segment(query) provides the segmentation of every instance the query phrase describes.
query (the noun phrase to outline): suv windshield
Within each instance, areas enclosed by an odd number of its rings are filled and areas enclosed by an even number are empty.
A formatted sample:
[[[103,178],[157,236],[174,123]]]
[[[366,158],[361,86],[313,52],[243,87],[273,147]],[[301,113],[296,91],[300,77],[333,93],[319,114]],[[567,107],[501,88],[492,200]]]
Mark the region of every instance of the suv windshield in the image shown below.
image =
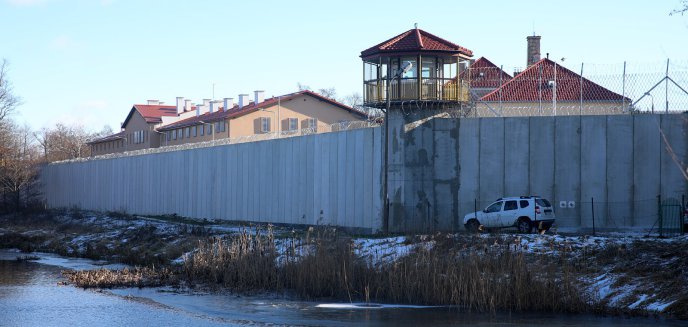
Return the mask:
[[[486,213],[497,212],[501,211],[502,207],[502,201],[500,201],[494,203],[487,208],[485,210]]]
[[[537,198],[536,201],[537,204],[544,207],[551,207],[551,205],[549,201],[545,199],[539,198]]]

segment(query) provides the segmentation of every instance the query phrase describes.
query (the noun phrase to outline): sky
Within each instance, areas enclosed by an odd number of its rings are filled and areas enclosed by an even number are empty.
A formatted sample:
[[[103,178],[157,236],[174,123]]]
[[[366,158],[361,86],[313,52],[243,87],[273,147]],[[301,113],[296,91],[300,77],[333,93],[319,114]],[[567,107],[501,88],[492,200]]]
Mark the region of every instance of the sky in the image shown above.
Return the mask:
[[[155,98],[173,106],[178,95],[200,103],[205,98],[231,97],[264,89],[267,96],[296,92],[298,83],[317,89],[334,87],[339,97],[362,91],[361,51],[412,28],[416,22],[419,28],[472,50],[476,59],[483,55],[510,73],[516,67],[524,67],[526,60],[526,37],[535,33],[541,36],[542,55],[549,52],[552,58],[567,58],[561,63],[577,72],[581,62],[618,67],[625,61],[639,64],[688,59],[688,15],[668,15],[672,10],[680,7],[680,0],[628,1],[470,1],[252,1],[74,0],[0,0],[0,56],[9,62],[9,77],[15,92],[23,101],[13,118],[35,129],[52,126],[58,122],[81,125],[92,131],[99,131],[106,125],[117,131],[132,105]]]

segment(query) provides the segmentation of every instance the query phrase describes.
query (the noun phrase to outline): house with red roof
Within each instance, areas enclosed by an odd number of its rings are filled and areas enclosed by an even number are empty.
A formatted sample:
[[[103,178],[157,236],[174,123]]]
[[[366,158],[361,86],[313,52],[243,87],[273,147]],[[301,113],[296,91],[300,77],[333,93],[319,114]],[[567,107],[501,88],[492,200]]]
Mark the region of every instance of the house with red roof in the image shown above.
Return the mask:
[[[472,62],[467,69],[462,71],[459,76],[460,80],[468,81],[470,88],[472,98],[474,101],[493,91],[512,79],[512,76],[505,72],[499,67],[486,58],[481,56],[480,58]]]
[[[160,127],[158,131],[165,134],[161,146],[173,145],[216,140],[224,138],[235,138],[268,133],[281,133],[286,134],[307,128],[311,134],[329,130],[325,128],[337,123],[366,120],[368,115],[358,110],[309,90],[304,90],[294,93],[263,99],[261,91],[256,91],[254,102],[248,102],[248,94],[240,95],[239,103],[227,102],[220,108],[218,100],[217,109],[212,109],[207,112],[197,111],[195,115]]]
[[[90,145],[92,155],[97,155],[159,147],[160,145],[160,138],[157,134],[156,129],[162,122],[162,117],[172,117],[177,115],[177,106],[164,105],[157,100],[148,100],[147,104],[135,104],[130,110],[122,125],[122,130],[118,133],[93,140],[88,143]]]
[[[190,100],[177,97],[177,106],[165,106],[154,100],[150,100],[146,105],[134,105],[123,123],[121,132],[91,141],[92,154],[96,155],[167,146],[232,138],[269,133],[288,133],[306,129],[311,133],[330,130],[325,127],[338,123],[367,120],[367,115],[358,110],[309,90],[264,99],[264,91],[256,91],[252,102],[247,93],[240,95],[236,105],[232,98],[225,98],[224,101],[205,99],[202,104],[192,105]]]
[[[501,86],[482,96],[476,104],[478,116],[527,116],[552,115],[558,111],[560,115],[565,111],[574,114],[614,114],[626,112],[631,104],[631,100],[588,79],[547,58],[544,58],[536,62]]]

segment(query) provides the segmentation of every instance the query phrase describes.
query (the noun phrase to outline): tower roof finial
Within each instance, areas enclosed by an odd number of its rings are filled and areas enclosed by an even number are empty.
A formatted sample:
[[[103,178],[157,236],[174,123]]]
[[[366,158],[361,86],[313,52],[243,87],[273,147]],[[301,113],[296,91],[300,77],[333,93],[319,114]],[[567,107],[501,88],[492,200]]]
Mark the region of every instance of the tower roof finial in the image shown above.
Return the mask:
[[[418,23],[414,23],[414,28],[417,29],[418,29]]]

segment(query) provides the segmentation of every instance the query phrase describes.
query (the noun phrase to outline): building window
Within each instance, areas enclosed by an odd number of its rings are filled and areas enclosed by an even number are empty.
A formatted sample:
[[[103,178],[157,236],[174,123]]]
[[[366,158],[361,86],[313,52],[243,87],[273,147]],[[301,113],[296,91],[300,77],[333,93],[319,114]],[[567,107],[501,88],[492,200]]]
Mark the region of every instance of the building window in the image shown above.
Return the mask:
[[[207,126],[207,135],[211,135],[213,132],[213,126],[214,125],[210,124],[208,125]]]
[[[261,132],[265,133],[270,132],[271,128],[270,130],[271,125],[270,122],[270,117],[262,117],[260,118],[261,128]]]
[[[145,131],[141,130],[142,131],[135,131],[133,134],[133,143],[136,144],[144,143],[145,139]]]
[[[176,132],[177,131],[173,130],[168,132],[171,134],[171,138],[172,140],[176,140],[177,138]]]
[[[317,131],[317,118],[310,118],[308,119],[307,120],[307,128],[314,129],[312,130]]]
[[[195,126],[191,127],[191,133],[193,137],[196,137],[197,135],[197,128],[198,127]]]
[[[183,139],[184,138],[183,129],[184,128],[180,129],[177,130],[178,136],[179,139]]]
[[[204,125],[200,125],[199,127],[200,131],[200,136],[204,136],[204,127],[205,127]]]
[[[215,123],[215,132],[217,133],[224,132],[226,130],[225,127],[225,123],[224,121],[220,121]]]
[[[185,129],[185,137],[188,138],[190,137],[190,128],[188,127],[186,128]]]
[[[296,118],[288,118],[288,130],[291,131],[296,131],[298,128],[298,119]]]

